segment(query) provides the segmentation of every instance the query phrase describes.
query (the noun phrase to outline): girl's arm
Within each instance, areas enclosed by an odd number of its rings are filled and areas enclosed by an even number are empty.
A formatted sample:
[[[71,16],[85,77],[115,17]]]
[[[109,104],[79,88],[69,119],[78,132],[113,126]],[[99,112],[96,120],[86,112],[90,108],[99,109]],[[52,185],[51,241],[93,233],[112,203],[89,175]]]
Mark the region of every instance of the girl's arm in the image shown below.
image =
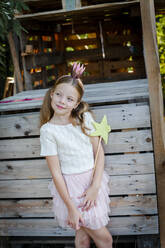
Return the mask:
[[[57,155],[53,156],[46,156],[46,160],[50,171],[55,185],[59,194],[63,200],[66,205],[68,209],[68,224],[75,229],[79,229],[79,221],[83,222],[82,216],[75,206],[70,197],[62,174],[61,171],[59,160]]]
[[[98,193],[101,183],[103,173],[104,169],[104,151],[102,145],[101,143],[97,159],[97,161],[93,178],[90,186],[87,190],[81,197],[85,197],[83,204],[78,207],[83,207],[82,210],[87,211],[96,204],[96,201]],[[93,148],[94,156],[95,159],[96,155],[99,141],[99,137],[95,136],[90,138]]]
[[[92,182],[92,186],[99,190],[101,182],[104,169],[104,152],[102,144],[100,144],[100,147],[97,159],[97,161],[95,169],[94,176]],[[93,136],[95,137],[90,137],[91,142],[93,146],[94,158],[96,158],[96,155],[99,142],[99,137],[97,136]]]

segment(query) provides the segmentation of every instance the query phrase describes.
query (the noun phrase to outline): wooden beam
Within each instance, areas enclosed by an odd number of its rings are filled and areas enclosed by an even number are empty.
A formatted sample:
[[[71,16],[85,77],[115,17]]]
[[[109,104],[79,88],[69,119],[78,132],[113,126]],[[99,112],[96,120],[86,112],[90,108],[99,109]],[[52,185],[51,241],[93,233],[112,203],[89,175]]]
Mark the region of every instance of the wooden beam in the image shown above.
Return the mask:
[[[23,81],[21,75],[20,66],[19,68],[19,63],[18,59],[15,45],[12,32],[10,31],[8,34],[8,39],[11,53],[14,66],[15,74],[17,80],[18,86],[18,90],[19,92],[23,91]]]
[[[58,10],[49,11],[41,12],[37,13],[20,15],[16,16],[17,19],[27,20],[31,20],[32,18],[37,19],[42,19],[49,18],[53,16],[55,18],[61,16],[63,16],[65,20],[66,17],[63,15],[78,15],[82,13],[84,13],[83,14],[87,12],[87,13],[99,11],[107,10],[107,8],[114,9],[118,9],[136,4],[137,3],[139,3],[139,0],[133,0],[131,1],[132,2],[128,1],[113,3],[99,4],[87,6],[79,8],[75,8],[77,9],[67,11],[62,9]]]
[[[150,107],[152,124],[153,136],[154,147],[155,159],[155,164],[157,185],[158,205],[159,217],[160,225],[160,229],[161,247],[165,247],[165,196],[164,192],[165,184],[165,169],[163,165],[165,162],[165,127],[163,109],[163,105],[162,86],[160,73],[159,62],[159,58],[157,45],[156,38],[155,13],[154,8],[154,1],[152,0],[148,1],[144,0],[140,0],[141,13],[142,21],[143,35],[144,49],[146,69],[149,83],[149,91]]]
[[[23,55],[22,57],[22,62],[24,74],[25,88],[27,90],[32,90],[33,86],[32,88],[32,78],[30,72],[27,70],[26,65],[25,57]],[[25,31],[24,33],[22,30],[20,40],[20,46],[22,54],[24,51],[25,53],[25,46],[27,42]]]

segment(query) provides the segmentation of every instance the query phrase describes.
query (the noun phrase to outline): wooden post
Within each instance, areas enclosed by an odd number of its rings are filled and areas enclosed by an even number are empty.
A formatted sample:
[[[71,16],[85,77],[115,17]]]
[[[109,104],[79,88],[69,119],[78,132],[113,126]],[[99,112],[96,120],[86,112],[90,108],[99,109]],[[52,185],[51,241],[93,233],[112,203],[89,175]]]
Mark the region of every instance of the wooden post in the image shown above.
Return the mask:
[[[13,36],[11,30],[8,34],[8,39],[11,53],[14,66],[14,69],[17,81],[18,86],[18,90],[19,92],[23,91],[23,81],[21,75],[20,66],[19,68],[19,63],[16,50],[15,44],[13,38]]]
[[[24,74],[25,88],[27,90],[32,90],[33,86],[32,88],[32,80],[31,75],[29,71],[27,71],[26,67],[26,63],[25,58],[26,57],[22,56],[22,62]],[[25,51],[25,46],[27,42],[26,36],[25,32],[22,31],[21,33],[20,42],[21,52],[24,53]]]
[[[160,73],[159,60],[158,50],[157,45],[155,20],[154,1],[152,0],[148,1],[144,0],[140,0],[141,15],[142,21],[143,34],[144,50],[146,70],[149,84],[149,96],[151,117],[152,123],[153,139],[155,159],[155,169],[157,185],[158,207],[159,218],[161,247],[165,247],[165,192],[164,194],[165,186],[165,128],[163,108],[163,103],[162,86]]]
[[[42,77],[42,80],[43,88],[47,88],[46,87],[48,84],[47,74],[45,66],[43,66],[41,67],[42,71],[41,73]],[[41,34],[39,37],[38,35],[38,40],[39,48],[41,53],[44,53],[44,46]]]
[[[81,6],[81,0],[69,0],[71,1],[66,0],[62,0],[62,6],[64,10],[72,10],[76,8],[80,8]]]

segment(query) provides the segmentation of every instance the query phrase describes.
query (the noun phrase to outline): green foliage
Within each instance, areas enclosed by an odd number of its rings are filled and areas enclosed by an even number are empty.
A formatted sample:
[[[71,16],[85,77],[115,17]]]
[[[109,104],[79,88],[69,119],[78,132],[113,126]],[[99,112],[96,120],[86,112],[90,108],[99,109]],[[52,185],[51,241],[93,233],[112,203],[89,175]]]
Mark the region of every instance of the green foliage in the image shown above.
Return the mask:
[[[8,75],[12,70],[13,72],[13,66],[11,60],[10,52],[8,43],[7,38],[7,36],[10,31],[14,33],[19,36],[22,30],[26,31],[21,25],[19,21],[15,18],[15,14],[20,13],[24,10],[29,10],[29,9],[22,0],[0,0],[0,77],[1,83],[5,80],[6,76],[10,76]]]
[[[6,44],[2,42],[0,42],[0,74],[3,75],[4,75],[6,70],[4,66],[5,64],[5,56],[6,48],[5,50]]]
[[[165,100],[165,15],[157,15],[156,18],[156,25],[157,37],[159,53],[160,65],[160,71],[162,79],[162,86],[164,98],[164,102]]]
[[[11,31],[15,32],[18,35],[20,35],[20,33],[23,28],[19,22],[15,17],[15,14],[22,11],[23,10],[29,10],[29,9],[25,3],[20,0],[1,0],[0,3],[0,30],[1,28],[0,37],[3,41],[10,30]]]

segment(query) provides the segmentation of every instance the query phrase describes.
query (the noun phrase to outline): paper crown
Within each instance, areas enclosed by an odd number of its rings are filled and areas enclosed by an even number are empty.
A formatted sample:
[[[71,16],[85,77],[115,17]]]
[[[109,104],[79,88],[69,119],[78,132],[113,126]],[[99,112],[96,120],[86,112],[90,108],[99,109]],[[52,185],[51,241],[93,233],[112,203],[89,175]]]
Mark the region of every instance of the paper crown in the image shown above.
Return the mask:
[[[71,74],[73,78],[80,78],[83,73],[85,69],[84,65],[81,65],[80,67],[80,63],[74,62],[73,65]]]

